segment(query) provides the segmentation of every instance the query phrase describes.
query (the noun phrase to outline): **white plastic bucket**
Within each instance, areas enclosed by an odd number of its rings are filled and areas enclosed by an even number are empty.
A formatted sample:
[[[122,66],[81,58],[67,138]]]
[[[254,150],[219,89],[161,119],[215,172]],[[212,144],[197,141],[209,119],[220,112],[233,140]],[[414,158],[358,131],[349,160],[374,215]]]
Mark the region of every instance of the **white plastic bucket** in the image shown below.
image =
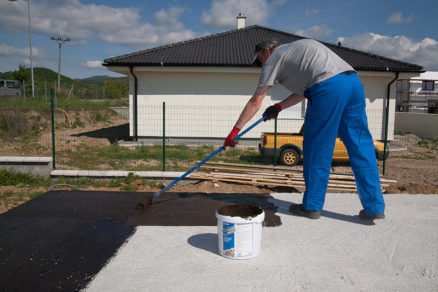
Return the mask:
[[[227,258],[236,259],[246,259],[255,257],[260,254],[262,231],[262,225],[265,215],[263,210],[258,207],[247,205],[227,205],[217,209],[216,214],[218,226],[218,246],[219,254]]]

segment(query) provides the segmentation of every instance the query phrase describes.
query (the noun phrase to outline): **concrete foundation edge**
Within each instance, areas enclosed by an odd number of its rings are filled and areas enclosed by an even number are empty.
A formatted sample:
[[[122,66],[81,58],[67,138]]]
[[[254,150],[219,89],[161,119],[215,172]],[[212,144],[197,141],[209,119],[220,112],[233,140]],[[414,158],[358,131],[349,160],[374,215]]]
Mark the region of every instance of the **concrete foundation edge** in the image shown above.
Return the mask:
[[[53,168],[53,163],[51,157],[29,157],[7,156],[0,156],[0,169],[6,169],[11,170],[17,172],[30,174],[36,176],[48,177]]]

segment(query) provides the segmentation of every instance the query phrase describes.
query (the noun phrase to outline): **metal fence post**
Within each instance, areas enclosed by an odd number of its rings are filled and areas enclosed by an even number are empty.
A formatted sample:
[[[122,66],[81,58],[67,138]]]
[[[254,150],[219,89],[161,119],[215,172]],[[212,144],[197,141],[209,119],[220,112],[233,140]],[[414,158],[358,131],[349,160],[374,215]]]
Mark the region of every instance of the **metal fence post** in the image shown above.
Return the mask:
[[[389,112],[389,107],[386,107],[385,120],[385,134],[384,145],[383,160],[382,175],[385,175],[386,165],[386,157],[385,159],[387,149],[387,145],[388,139],[387,140],[388,130]]]
[[[395,72],[395,77],[387,86],[386,106],[385,127],[385,136],[384,145],[383,162],[383,166],[382,175],[385,175],[386,165],[386,154],[388,143],[388,133],[389,123],[388,125],[389,120],[389,116],[390,98],[390,92],[391,84],[392,84],[397,80],[399,76],[399,72]]]
[[[56,168],[55,148],[55,128],[54,109],[54,92],[52,88],[51,91],[51,105],[52,123],[52,150],[53,166],[54,171]]]
[[[275,123],[274,140],[274,167],[278,166],[277,165],[277,116],[275,119]]]
[[[163,163],[162,161],[163,167],[163,172],[165,171],[166,161],[166,153],[165,136],[165,102],[163,102],[163,151]]]

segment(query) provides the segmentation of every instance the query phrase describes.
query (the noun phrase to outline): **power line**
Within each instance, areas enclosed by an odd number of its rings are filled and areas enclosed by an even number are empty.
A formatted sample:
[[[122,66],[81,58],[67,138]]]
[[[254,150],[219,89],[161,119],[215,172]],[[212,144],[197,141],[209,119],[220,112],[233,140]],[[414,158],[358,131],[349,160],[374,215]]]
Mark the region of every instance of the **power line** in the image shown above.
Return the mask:
[[[58,93],[60,90],[60,75],[61,57],[61,48],[63,43],[71,40],[70,38],[56,37],[51,37],[51,40],[53,40],[57,42],[59,47],[59,52],[58,69],[58,83],[57,88],[58,86]]]

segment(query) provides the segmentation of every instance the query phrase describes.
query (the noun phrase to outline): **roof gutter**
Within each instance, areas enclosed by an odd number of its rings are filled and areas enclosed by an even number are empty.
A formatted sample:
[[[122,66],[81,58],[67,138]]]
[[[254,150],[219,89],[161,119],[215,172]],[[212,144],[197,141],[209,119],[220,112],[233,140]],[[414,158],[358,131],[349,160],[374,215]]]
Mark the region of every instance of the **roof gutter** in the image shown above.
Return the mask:
[[[386,106],[385,111],[386,109],[386,116],[385,114],[386,119],[385,126],[385,136],[384,145],[383,164],[383,169],[382,174],[385,175],[386,158],[387,146],[388,137],[389,119],[389,114],[390,94],[390,88],[393,83],[398,79],[399,75],[400,72],[395,72],[395,77],[387,86]]]
[[[133,106],[133,137],[134,141],[138,141],[138,114],[137,106],[138,86],[138,80],[136,75],[134,74],[133,67],[134,66],[130,65],[130,72],[134,78],[134,87]]]

